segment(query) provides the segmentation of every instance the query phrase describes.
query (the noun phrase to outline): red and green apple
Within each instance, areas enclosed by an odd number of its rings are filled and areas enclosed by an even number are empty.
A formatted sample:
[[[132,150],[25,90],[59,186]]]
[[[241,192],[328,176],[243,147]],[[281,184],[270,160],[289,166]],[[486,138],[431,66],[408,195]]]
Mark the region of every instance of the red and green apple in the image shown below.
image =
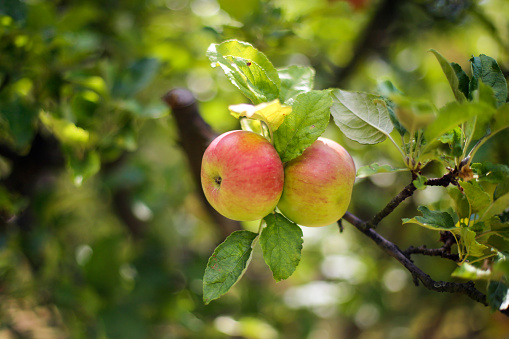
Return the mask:
[[[296,223],[305,226],[315,227],[328,225],[337,221],[345,214],[350,202],[356,173],[354,163],[349,153],[340,145],[332,140],[320,137],[298,157],[285,164],[285,179],[283,193],[279,202],[278,207],[283,214]]]
[[[284,172],[283,165],[277,152],[271,143],[263,136],[252,132],[236,130],[221,134],[210,144],[203,155],[201,173],[201,181],[203,190],[208,201],[219,213],[230,219],[242,221],[249,221],[261,219],[274,210],[281,196],[284,182]]]

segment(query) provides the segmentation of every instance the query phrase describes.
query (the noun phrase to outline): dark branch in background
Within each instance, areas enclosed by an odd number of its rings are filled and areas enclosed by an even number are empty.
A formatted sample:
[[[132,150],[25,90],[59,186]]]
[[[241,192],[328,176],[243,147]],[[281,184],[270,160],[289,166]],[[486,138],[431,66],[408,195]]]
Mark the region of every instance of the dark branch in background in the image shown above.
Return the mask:
[[[194,181],[198,187],[200,187],[201,177],[200,178],[202,156],[205,150],[210,143],[217,135],[207,123],[201,117],[197,103],[191,92],[185,89],[173,89],[166,94],[163,99],[171,109],[178,129],[179,138],[180,145],[183,149],[188,160]],[[219,228],[223,237],[227,237],[232,232],[241,228],[239,222],[226,218],[213,209],[211,205],[207,202],[202,189],[198,189],[201,200],[211,216]]]
[[[393,23],[398,21],[400,11],[399,7],[405,2],[401,0],[381,0],[369,22],[360,35],[354,47],[351,58],[348,64],[343,67],[334,69],[333,84],[329,87],[341,87],[345,82],[356,70],[359,64],[363,62],[367,56],[374,52],[378,53],[386,49],[390,43],[394,41],[392,31]]]
[[[134,239],[142,239],[149,227],[149,225],[146,221],[138,219],[133,210],[133,203],[134,189],[131,185],[123,184],[108,188],[111,190],[112,202],[111,206],[113,211],[122,222],[132,235]],[[124,151],[120,157],[111,162],[103,163],[102,162],[100,174],[105,177],[117,175],[115,173],[124,166],[130,154]]]
[[[23,231],[23,236],[30,236],[28,232],[37,226],[36,212],[32,203],[40,195],[53,191],[56,177],[65,167],[65,158],[58,140],[47,133],[38,132],[31,143],[31,147],[27,154],[20,155],[9,146],[0,144],[0,155],[10,162],[11,169],[9,175],[0,181],[0,185],[4,186],[11,194],[26,200],[27,206],[16,215],[9,215],[0,209],[0,233],[4,232],[9,225],[14,225]],[[135,238],[141,238],[147,228],[146,223],[138,219],[133,213],[131,200],[133,193],[128,187],[121,187],[112,190],[112,208],[116,215]],[[126,154],[112,163],[102,163],[101,174],[106,175],[122,164]],[[26,255],[30,261],[35,271],[39,266],[37,255],[32,256]],[[25,252],[30,253],[31,249],[27,248]],[[26,246],[30,246],[28,239]]]
[[[0,83],[0,92],[5,88],[6,88],[9,83],[10,83],[11,77],[9,74],[6,74],[3,78],[1,82]]]

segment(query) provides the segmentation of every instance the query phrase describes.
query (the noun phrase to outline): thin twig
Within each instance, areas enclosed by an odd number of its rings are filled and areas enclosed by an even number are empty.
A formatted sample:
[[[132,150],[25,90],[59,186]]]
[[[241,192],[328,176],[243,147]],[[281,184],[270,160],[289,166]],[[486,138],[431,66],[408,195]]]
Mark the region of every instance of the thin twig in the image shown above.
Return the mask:
[[[370,220],[364,225],[369,228],[376,228],[382,219],[384,218],[394,211],[403,201],[412,196],[416,189],[415,185],[411,182],[398,194],[378,213]],[[434,178],[426,180],[426,185],[431,186],[441,186],[446,187],[450,184],[455,182],[456,178],[457,172],[456,170],[451,170],[439,178]]]
[[[396,207],[398,206],[405,200],[409,197],[412,196],[416,188],[413,183],[410,183],[397,195],[378,213],[365,225],[369,228],[376,228],[380,221],[388,215],[393,212]]]
[[[445,246],[438,248],[428,248],[424,245],[419,247],[410,246],[407,250],[403,251],[404,254],[408,257],[409,257],[413,254],[420,254],[428,256],[436,256],[447,259],[457,262],[459,261],[459,255],[454,253],[450,253],[447,251]]]
[[[454,261],[454,262],[459,262],[460,260],[459,254],[451,253],[451,247],[457,242],[451,232],[442,231],[440,234],[440,240],[445,244],[439,248],[427,248],[425,245],[418,247],[411,246],[403,252],[409,259],[412,254],[420,254],[428,256],[436,256]]]

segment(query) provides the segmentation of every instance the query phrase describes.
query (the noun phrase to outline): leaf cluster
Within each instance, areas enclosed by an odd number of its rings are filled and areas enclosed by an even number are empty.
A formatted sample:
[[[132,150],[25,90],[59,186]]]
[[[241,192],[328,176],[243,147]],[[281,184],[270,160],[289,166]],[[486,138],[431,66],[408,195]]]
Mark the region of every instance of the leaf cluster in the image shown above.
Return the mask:
[[[207,53],[213,67],[220,67],[229,79],[253,104],[230,105],[230,114],[240,119],[242,127],[265,135],[273,144],[284,163],[297,157],[323,133],[331,118],[347,138],[362,144],[376,144],[388,139],[402,157],[403,167],[395,168],[391,165],[375,163],[358,169],[358,178],[380,173],[407,171],[412,173],[412,188],[424,190],[432,182],[420,172],[430,161],[438,161],[448,168],[451,186],[448,191],[455,208],[445,211],[434,211],[425,206],[417,208],[423,215],[403,220],[403,224],[413,223],[432,230],[450,232],[456,241],[460,263],[453,276],[470,279],[476,271],[477,278],[490,280],[487,299],[495,309],[505,303],[505,297],[500,297],[507,288],[506,242],[509,234],[509,224],[503,215],[509,204],[508,167],[499,164],[472,163],[475,153],[488,139],[509,126],[509,108],[506,81],[495,60],[485,55],[471,58],[471,77],[457,63],[449,63],[438,51],[432,50],[449,83],[456,100],[438,109],[432,102],[410,98],[388,81],[381,84],[378,94],[331,89],[314,90],[314,69],[298,65],[277,70],[265,55],[248,43],[230,40],[219,44],[212,44]],[[261,221],[258,233],[247,231],[236,231],[218,246],[208,263],[204,278],[204,301],[208,303],[226,293],[242,276],[249,263],[254,247],[259,240],[264,258],[277,281],[288,278],[295,270],[299,262],[302,245],[302,232],[296,224],[275,211]],[[487,262],[489,270],[476,268]]]
[[[105,51],[105,46],[95,41],[103,32],[97,33],[102,28],[97,23],[101,17],[94,6],[77,6],[67,11],[57,20],[56,7],[44,2],[31,5],[30,9],[20,6],[16,16],[3,15],[0,9],[0,53],[2,57],[0,63],[0,142],[20,155],[25,155],[30,149],[32,142],[37,134],[50,135],[59,141],[68,168],[75,184],[79,185],[99,171],[102,162],[112,162],[126,151],[133,151],[137,146],[138,123],[147,119],[158,118],[168,113],[161,102],[144,102],[139,95],[151,85],[161,68],[160,60],[142,55],[120,62],[115,50]],[[125,44],[117,47],[121,50],[128,48]],[[13,8],[17,6],[18,1],[11,1]],[[14,9],[6,8],[7,14]],[[32,12],[41,14],[36,17]]]

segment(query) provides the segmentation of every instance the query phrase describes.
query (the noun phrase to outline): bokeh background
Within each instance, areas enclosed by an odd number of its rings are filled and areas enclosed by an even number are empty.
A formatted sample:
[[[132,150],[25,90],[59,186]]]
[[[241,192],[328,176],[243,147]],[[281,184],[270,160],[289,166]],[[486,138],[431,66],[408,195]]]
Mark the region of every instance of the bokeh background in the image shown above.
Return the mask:
[[[312,0],[125,0],[1,0],[0,11],[0,338],[239,338],[256,339],[297,338],[508,338],[509,319],[463,296],[436,293],[414,285],[410,274],[345,221],[342,234],[336,225],[320,228],[304,228],[304,245],[301,263],[290,279],[275,283],[258,247],[246,275],[227,295],[205,307],[202,301],[202,277],[209,256],[225,236],[200,202],[198,191],[180,144],[173,115],[161,98],[172,88],[185,88],[193,92],[205,121],[218,133],[237,128],[239,122],[228,114],[227,105],[247,102],[219,70],[211,68],[205,55],[208,45],[232,38],[247,41],[265,53],[277,68],[291,64],[310,65],[316,69],[316,89],[336,87],[377,93],[380,82],[390,79],[403,93],[441,105],[454,99],[436,59],[428,52],[432,47],[469,70],[469,58],[483,53],[495,58],[505,73],[509,68],[509,2],[502,0]],[[446,206],[450,203],[444,188],[429,188],[417,193],[380,224],[380,232],[403,249],[411,245],[441,246],[436,233],[410,225],[401,226],[401,217],[414,217],[418,205]],[[408,173],[378,175],[357,181],[349,211],[368,220],[410,181]],[[401,160],[386,143],[368,147],[348,140],[331,124],[325,135],[343,144],[354,157],[357,167],[376,162],[402,166]],[[476,155],[480,159],[509,165],[508,133],[500,133]],[[436,280],[448,280],[455,264],[442,259],[414,257],[416,263]],[[431,176],[444,174],[444,168],[430,164],[426,174]],[[256,229],[257,225],[244,223],[245,229]]]

